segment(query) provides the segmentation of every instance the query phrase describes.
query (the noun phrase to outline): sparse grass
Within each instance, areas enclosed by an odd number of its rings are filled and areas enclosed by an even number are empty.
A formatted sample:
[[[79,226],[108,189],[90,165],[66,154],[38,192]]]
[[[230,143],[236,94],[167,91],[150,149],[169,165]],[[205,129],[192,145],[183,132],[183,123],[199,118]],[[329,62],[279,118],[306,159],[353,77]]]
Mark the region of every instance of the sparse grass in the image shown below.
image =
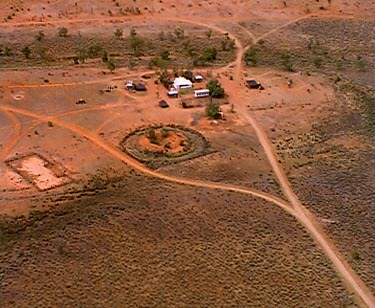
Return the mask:
[[[53,305],[66,306],[73,302],[85,306],[111,306],[121,304],[140,306],[181,304],[188,306],[231,306],[236,304],[277,306],[283,303],[294,306],[313,305],[319,297],[319,305],[328,305],[333,302],[339,305],[354,305],[341,282],[320,251],[299,224],[280,209],[266,202],[242,195],[176,185],[142,176],[136,177],[127,176],[120,181],[120,186],[98,194],[94,198],[59,206],[46,212],[41,223],[32,218],[27,222],[28,228],[15,228],[24,225],[25,221],[14,223],[11,229],[9,223],[0,224],[1,232],[5,237],[0,249],[3,285],[0,294],[4,305],[12,304],[21,307],[40,305]],[[55,287],[56,282],[69,290],[70,296],[62,296],[61,289]],[[20,288],[26,291],[22,297],[14,297],[12,293]],[[153,296],[149,297],[143,292],[146,285]],[[148,283],[158,277],[163,277],[156,283]],[[102,294],[112,294],[108,299]],[[299,258],[290,256],[290,251]],[[93,293],[101,296],[86,296]]]

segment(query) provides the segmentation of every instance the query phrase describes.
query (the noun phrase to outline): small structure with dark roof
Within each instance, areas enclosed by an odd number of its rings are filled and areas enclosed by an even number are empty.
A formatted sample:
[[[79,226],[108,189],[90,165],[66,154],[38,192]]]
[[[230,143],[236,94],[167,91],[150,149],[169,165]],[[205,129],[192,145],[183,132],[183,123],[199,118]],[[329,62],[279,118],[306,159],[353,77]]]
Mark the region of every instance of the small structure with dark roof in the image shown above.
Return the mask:
[[[145,85],[141,83],[139,83],[135,85],[134,89],[137,91],[147,91],[147,89]]]
[[[169,107],[168,103],[164,100],[160,100],[162,101],[159,101],[159,106],[162,108],[168,108]]]
[[[245,83],[248,88],[255,89],[257,89],[262,85],[260,84],[255,80],[246,80],[246,82]]]

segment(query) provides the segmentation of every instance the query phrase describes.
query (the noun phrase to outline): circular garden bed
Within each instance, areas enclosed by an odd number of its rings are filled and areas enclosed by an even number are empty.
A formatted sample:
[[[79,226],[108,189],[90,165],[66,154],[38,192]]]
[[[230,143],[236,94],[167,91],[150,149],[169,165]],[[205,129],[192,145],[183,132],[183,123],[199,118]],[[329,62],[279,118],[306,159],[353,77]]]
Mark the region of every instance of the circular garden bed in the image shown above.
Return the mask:
[[[145,164],[152,169],[156,169],[166,165],[192,159],[209,153],[210,144],[208,140],[200,133],[192,129],[179,125],[170,124],[172,125],[156,125],[140,128],[133,131],[124,137],[120,144],[121,149],[126,153],[137,160]]]

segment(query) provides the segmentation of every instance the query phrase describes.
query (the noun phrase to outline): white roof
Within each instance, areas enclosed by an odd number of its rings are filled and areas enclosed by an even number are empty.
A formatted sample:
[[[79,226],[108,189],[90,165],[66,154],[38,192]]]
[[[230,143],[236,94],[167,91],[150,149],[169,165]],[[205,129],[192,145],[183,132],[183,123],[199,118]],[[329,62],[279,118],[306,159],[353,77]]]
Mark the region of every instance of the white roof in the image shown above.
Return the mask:
[[[195,79],[203,79],[203,76],[199,75],[197,75],[196,74]]]
[[[183,86],[188,85],[192,85],[192,82],[189,80],[183,77],[177,77],[176,79],[175,77],[174,84],[174,85]]]
[[[210,91],[207,89],[199,89],[201,90],[196,90],[193,92],[198,93],[206,93]]]
[[[168,93],[173,94],[174,93],[178,93],[178,92],[175,88],[171,88]]]

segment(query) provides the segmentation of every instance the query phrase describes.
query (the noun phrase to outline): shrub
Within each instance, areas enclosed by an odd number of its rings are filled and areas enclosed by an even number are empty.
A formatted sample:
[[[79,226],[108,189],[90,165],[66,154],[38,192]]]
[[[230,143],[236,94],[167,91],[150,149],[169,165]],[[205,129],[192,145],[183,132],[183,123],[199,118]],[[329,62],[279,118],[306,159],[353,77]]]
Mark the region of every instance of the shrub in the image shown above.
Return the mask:
[[[257,64],[257,55],[255,50],[251,49],[250,49],[246,52],[245,57],[245,61],[247,65],[252,66],[256,66]]]
[[[109,60],[107,51],[104,51],[102,57],[102,59],[103,63],[107,63],[108,61]]]
[[[164,60],[169,60],[170,52],[167,50],[162,50],[160,53],[161,59]]]
[[[287,54],[283,54],[281,57],[281,62],[284,69],[291,72],[294,71],[293,66],[291,62],[291,56]]]
[[[208,39],[210,39],[212,35],[212,29],[210,29],[206,31],[205,34]]]
[[[169,87],[171,80],[169,74],[167,70],[163,70],[160,75],[159,78],[161,84],[167,89],[169,89]]]
[[[29,59],[31,52],[30,48],[27,46],[26,46],[22,48],[21,51],[24,55],[26,59]]]
[[[47,125],[48,123],[48,127],[53,127],[53,123],[50,121],[48,121]]]
[[[114,33],[115,37],[119,39],[123,37],[123,30],[121,29],[116,29]]]
[[[220,116],[220,106],[218,104],[214,103],[209,103],[206,108],[206,113],[209,118],[214,119],[218,119]]]
[[[102,50],[102,48],[99,44],[95,43],[91,45],[87,48],[87,55],[90,59],[91,58],[97,57]]]
[[[321,57],[318,57],[314,59],[314,65],[318,68],[320,68],[322,66],[323,60]]]
[[[60,28],[58,30],[58,35],[61,37],[67,37],[68,31],[68,29],[64,27]]]
[[[35,36],[35,38],[37,41],[41,41],[44,37],[45,35],[43,31],[39,31]]]
[[[363,58],[359,56],[356,61],[356,67],[361,71],[363,71],[364,70],[366,66],[366,62]]]
[[[206,48],[203,53],[200,57],[199,59],[202,61],[207,62],[212,62],[217,59],[217,49],[214,47],[210,47],[212,48]]]
[[[356,261],[362,260],[361,259],[361,257],[359,252],[355,250],[355,251],[352,252],[352,259]]]

